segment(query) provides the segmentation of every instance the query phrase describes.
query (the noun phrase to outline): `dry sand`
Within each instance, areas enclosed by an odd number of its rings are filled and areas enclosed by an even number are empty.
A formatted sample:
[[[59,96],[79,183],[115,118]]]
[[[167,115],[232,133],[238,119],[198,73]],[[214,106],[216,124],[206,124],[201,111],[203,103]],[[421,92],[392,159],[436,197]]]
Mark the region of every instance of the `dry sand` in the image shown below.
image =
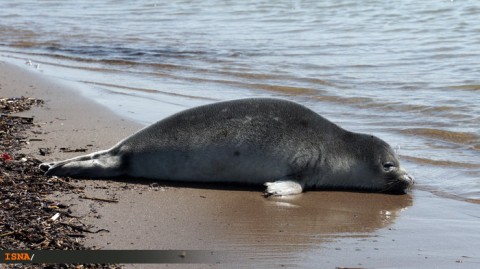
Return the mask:
[[[288,198],[263,198],[260,189],[242,189],[208,185],[191,185],[177,186],[161,183],[157,186],[153,181],[141,181],[81,180],[79,184],[86,186],[86,196],[117,199],[118,203],[101,202],[58,193],[54,198],[73,205],[74,214],[83,217],[85,222],[110,231],[89,235],[84,244],[93,248],[108,249],[181,249],[228,250],[227,262],[215,266],[220,267],[264,268],[279,267],[325,268],[346,267],[382,268],[480,268],[480,205],[439,197],[426,191],[414,189],[411,194],[398,196],[390,195],[341,192],[310,192]],[[29,116],[35,115],[35,121],[42,124],[41,130],[34,130],[31,136],[42,141],[33,141],[25,151],[44,160],[70,158],[84,153],[63,153],[59,148],[66,147],[72,149],[87,148],[89,152],[107,148],[142,127],[82,97],[77,90],[24,69],[0,61],[0,97],[28,96],[45,99],[45,106],[24,113]],[[38,151],[40,147],[52,149],[50,155],[40,156]],[[155,268],[159,265],[127,265],[127,267]]]

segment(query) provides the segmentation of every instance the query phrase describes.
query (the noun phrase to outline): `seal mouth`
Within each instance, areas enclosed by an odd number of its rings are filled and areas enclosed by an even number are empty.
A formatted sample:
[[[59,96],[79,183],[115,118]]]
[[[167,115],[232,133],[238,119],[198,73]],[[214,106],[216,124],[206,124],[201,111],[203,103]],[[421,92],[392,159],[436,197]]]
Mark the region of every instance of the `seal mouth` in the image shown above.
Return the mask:
[[[380,192],[395,194],[404,194],[414,185],[414,181],[415,181],[414,177],[410,175],[405,173],[398,176],[394,178],[389,179],[387,184],[386,187]]]

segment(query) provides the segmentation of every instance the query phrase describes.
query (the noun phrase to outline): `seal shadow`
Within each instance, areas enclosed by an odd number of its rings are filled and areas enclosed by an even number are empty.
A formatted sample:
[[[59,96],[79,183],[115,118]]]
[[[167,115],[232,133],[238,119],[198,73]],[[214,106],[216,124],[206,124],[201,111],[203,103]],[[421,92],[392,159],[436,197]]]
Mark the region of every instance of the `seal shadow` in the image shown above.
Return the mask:
[[[236,242],[240,244],[257,244],[259,237],[263,238],[261,245],[271,245],[288,243],[295,247],[290,251],[295,251],[300,246],[315,245],[324,241],[347,234],[351,236],[369,234],[392,225],[405,209],[413,205],[413,197],[409,194],[401,195],[361,192],[349,190],[342,191],[334,190],[311,190],[298,195],[263,197],[264,186],[254,185],[162,181],[147,179],[120,177],[109,180],[121,183],[136,185],[165,187],[168,194],[168,188],[178,188],[178,191],[199,193],[198,189],[202,191],[200,196],[208,196],[210,205],[206,204],[199,212],[208,212],[216,216],[220,216],[225,222],[238,224],[225,230],[225,235],[229,242]],[[210,210],[212,208],[221,211],[220,215]],[[179,197],[177,202],[182,203],[183,198]]]
[[[201,238],[205,249],[222,249],[233,253],[239,260],[249,262],[258,261],[259,257],[270,257],[287,262],[298,257],[304,257],[306,251],[322,249],[326,243],[347,237],[360,238],[360,240],[375,240],[378,230],[388,228],[401,216],[403,211],[414,203],[411,195],[396,195],[342,191],[311,191],[296,195],[281,197],[274,196],[266,197],[262,195],[263,187],[226,184],[202,183],[186,183],[122,177],[107,180],[114,184],[108,184],[116,192],[120,202],[116,204],[106,204],[102,214],[111,214],[126,205],[132,213],[122,213],[121,222],[108,224],[113,226],[124,225],[119,223],[135,223],[140,226],[144,223],[157,223],[162,220],[161,229],[155,230],[158,237],[151,238],[147,237],[141,240],[161,240],[163,236],[176,233],[179,226],[183,227],[181,238]],[[162,191],[143,192],[142,196],[129,190],[139,186],[143,188],[164,187]],[[150,208],[139,223],[138,212],[142,212],[147,203]],[[116,215],[107,216],[101,219],[110,219]]]
[[[257,192],[261,195],[265,188],[264,186],[251,184],[252,185],[241,183],[224,183],[202,182],[180,181],[174,181],[153,179],[132,177],[124,176],[116,177],[108,178],[108,180],[122,183],[149,186],[153,184],[164,187],[171,188],[185,188],[211,190],[239,191],[243,192],[247,191],[252,192]],[[83,178],[86,180],[94,180],[96,179],[91,179]]]
[[[246,186],[219,184],[159,182],[160,184],[171,187],[182,187],[182,192],[195,193],[199,190],[204,198],[198,201],[198,216],[188,216],[193,221],[206,218],[202,214],[217,218],[217,222],[230,224],[222,225],[211,224],[223,239],[225,249],[232,249],[243,254],[247,260],[264,255],[274,257],[290,258],[303,255],[308,250],[320,248],[326,243],[345,237],[358,237],[366,240],[370,237],[374,240],[376,231],[390,227],[401,215],[404,210],[413,205],[413,199],[411,195],[396,195],[354,192],[350,191],[310,191],[297,195],[280,197],[272,196],[265,198],[262,194],[263,186]],[[142,180],[142,184],[150,184],[154,181]],[[192,189],[185,191],[184,187]]]
[[[211,190],[218,190],[235,191],[246,192],[244,191],[253,192],[257,192],[265,197],[264,192],[266,188],[264,185],[239,183],[233,182],[229,183],[215,182],[206,182],[184,181],[174,181],[143,178],[124,176],[117,177],[111,177],[107,180],[130,184],[136,184],[149,186],[153,184],[164,187],[179,188],[185,188]],[[368,189],[346,188],[337,188],[330,188],[304,189],[304,192],[298,195],[294,195],[291,197],[296,197],[308,192],[319,193],[335,192],[342,193],[354,193],[377,194]],[[401,193],[387,193],[386,196],[402,196],[406,195],[409,197],[408,193],[399,192]],[[288,196],[278,196],[279,199],[286,199]],[[85,180],[96,180],[91,178],[82,178]]]

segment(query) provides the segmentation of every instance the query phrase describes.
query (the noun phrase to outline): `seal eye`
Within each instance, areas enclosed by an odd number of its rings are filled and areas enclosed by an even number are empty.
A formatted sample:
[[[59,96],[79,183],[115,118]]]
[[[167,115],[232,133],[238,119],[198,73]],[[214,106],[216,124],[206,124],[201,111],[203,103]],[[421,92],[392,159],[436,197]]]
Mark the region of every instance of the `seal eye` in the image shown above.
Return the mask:
[[[383,164],[383,168],[385,172],[389,172],[393,170],[395,167],[394,163],[390,162],[387,162]]]

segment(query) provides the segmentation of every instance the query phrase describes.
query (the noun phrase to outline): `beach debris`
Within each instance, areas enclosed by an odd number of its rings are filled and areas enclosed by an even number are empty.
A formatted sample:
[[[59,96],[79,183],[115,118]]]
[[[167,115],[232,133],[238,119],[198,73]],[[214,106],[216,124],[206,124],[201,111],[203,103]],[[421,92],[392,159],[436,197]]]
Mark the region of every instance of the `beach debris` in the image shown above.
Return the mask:
[[[148,187],[153,188],[159,188],[159,184],[156,182],[154,182],[148,185],[150,186]]]
[[[25,97],[23,96],[19,98],[0,98],[0,112],[4,114],[7,114],[21,112],[30,109],[30,107],[36,105],[36,106],[43,105],[44,101],[40,99],[30,98],[32,97]]]
[[[81,232],[92,233],[109,232],[110,232],[109,230],[105,229],[101,229],[94,231],[89,230],[82,226],[74,225],[70,223],[59,223],[65,226],[67,226],[73,228],[73,229]]]
[[[116,199],[99,198],[97,197],[91,197],[84,195],[80,195],[82,196],[79,196],[79,198],[84,199],[86,199],[99,201],[106,202],[116,203],[120,202]]]
[[[64,147],[60,148],[60,151],[68,153],[75,152],[85,152],[89,149],[83,148],[71,149],[68,147]]]
[[[39,148],[39,151],[40,155],[45,156],[51,153],[50,149],[48,148]]]
[[[78,193],[83,191],[81,187],[70,183],[70,179],[54,178],[47,178],[38,167],[41,162],[33,156],[29,156],[18,152],[24,145],[26,131],[34,125],[23,120],[24,117],[16,117],[1,115],[0,120],[0,249],[8,250],[12,249],[35,250],[42,249],[46,250],[57,249],[66,250],[87,249],[82,244],[81,238],[85,237],[82,233],[96,233],[108,231],[104,229],[94,230],[81,222],[81,218],[72,215],[68,205],[49,200],[46,196],[55,192],[66,193]],[[40,100],[31,101],[25,98],[0,98],[0,111],[7,114],[25,110],[31,105],[44,103]],[[49,268],[121,268],[117,265],[105,264],[84,264],[80,265],[66,264],[59,264]],[[28,268],[45,268],[45,265],[33,265]]]
[[[57,213],[50,218],[50,220],[55,221],[60,217],[60,213],[57,212]]]
[[[37,168],[39,161],[31,157],[20,154],[15,154],[9,162],[1,161],[0,170],[1,179],[0,188],[0,229],[3,233],[0,239],[0,249],[83,249],[84,247],[68,236],[73,230],[56,224],[56,220],[65,209],[61,209],[56,203],[45,198],[49,194],[55,191],[66,192],[72,191],[73,187],[70,185],[64,184],[60,181],[54,183],[49,181]],[[77,219],[71,218],[72,222],[80,222]]]
[[[186,258],[187,254],[187,252],[186,251],[182,251],[179,255],[179,257],[184,258]]]
[[[6,120],[6,124],[12,125],[15,124],[14,121],[15,120],[19,121],[22,124],[32,124],[34,119],[33,117],[11,116],[13,115],[1,115],[1,119],[2,117],[5,122]]]
[[[159,191],[165,191],[166,189],[166,187],[164,186],[160,186],[160,184],[156,182],[151,183],[149,184],[149,188],[150,190]]]
[[[12,158],[8,153],[4,153],[1,155],[1,159],[5,162],[12,160]]]

